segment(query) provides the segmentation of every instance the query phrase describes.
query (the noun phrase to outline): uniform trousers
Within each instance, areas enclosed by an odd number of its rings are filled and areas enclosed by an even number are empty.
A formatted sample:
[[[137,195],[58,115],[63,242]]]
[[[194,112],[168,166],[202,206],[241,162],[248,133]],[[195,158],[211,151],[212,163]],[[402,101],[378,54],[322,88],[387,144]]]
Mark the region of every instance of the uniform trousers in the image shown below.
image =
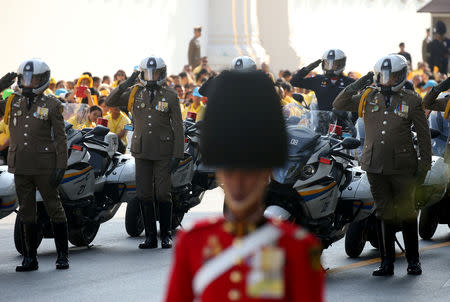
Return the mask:
[[[36,188],[38,189],[43,199],[46,210],[52,223],[64,223],[67,221],[64,209],[56,187],[50,185],[52,175],[25,175],[15,174],[14,178],[16,190],[19,201],[19,214],[24,224],[33,224],[37,222]]]
[[[155,202],[155,197],[157,202],[172,202],[171,197],[171,179],[169,171],[170,159],[158,160],[150,160],[135,158],[136,180],[136,191],[138,199],[144,202]]]

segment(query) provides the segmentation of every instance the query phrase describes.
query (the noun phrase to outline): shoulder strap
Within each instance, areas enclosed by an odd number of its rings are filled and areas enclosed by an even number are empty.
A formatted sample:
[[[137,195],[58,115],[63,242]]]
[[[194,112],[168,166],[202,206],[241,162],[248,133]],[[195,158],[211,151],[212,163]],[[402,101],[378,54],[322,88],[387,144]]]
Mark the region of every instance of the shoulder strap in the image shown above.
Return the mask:
[[[369,89],[366,89],[361,97],[359,104],[358,113],[358,117],[364,117],[366,101],[368,95],[372,90],[372,88],[367,88]]]
[[[4,115],[4,121],[7,126],[9,123],[10,114],[12,102],[14,98],[15,94],[11,94],[8,98],[6,104]]]
[[[128,102],[128,108],[127,106],[128,112],[132,112],[132,110],[134,103],[134,98],[136,93],[139,88],[139,86],[137,85],[133,87],[130,94]]]
[[[260,249],[261,247],[275,242],[281,237],[282,231],[273,225],[268,223],[245,237],[240,245],[236,247],[234,246],[229,247],[216,257],[205,263],[196,273],[193,279],[193,290],[195,295],[198,296],[215,280],[235,265],[235,260],[240,258],[241,259],[245,258],[255,251]]]

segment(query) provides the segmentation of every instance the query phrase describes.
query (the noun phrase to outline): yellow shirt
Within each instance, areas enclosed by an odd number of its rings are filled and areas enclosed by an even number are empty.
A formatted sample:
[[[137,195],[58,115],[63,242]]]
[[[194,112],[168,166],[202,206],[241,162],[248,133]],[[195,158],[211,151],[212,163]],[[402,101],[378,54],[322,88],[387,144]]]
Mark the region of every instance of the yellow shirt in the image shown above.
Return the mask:
[[[8,125],[5,124],[3,118],[0,122],[0,145],[1,145],[5,144],[8,140],[10,136],[9,132],[9,128]]]
[[[295,99],[288,95],[283,99],[281,101],[281,105],[284,106],[290,103],[300,104],[295,100]]]
[[[182,116],[183,120],[185,120],[188,112],[193,112],[197,114],[196,118],[196,122],[201,120],[203,119],[206,106],[202,103],[200,101],[200,105],[196,108],[194,108],[194,104],[193,103],[191,104],[187,107],[184,108],[186,109],[182,112]]]
[[[194,75],[198,74],[201,70],[202,69],[202,65],[201,64],[199,65],[193,69],[193,73]]]
[[[112,133],[114,133],[118,135],[121,133],[124,128],[124,126],[131,123],[131,120],[127,117],[125,113],[121,112],[118,118],[114,120],[109,112],[104,118],[108,120],[108,127]],[[127,145],[127,139],[125,134],[121,139],[125,146]]]
[[[73,125],[73,129],[80,130],[86,128],[93,128],[97,125],[93,122],[91,122],[88,120],[78,121],[77,119],[77,115],[75,115],[73,116],[67,120],[67,122]]]
[[[314,92],[315,91],[311,91],[307,94],[302,94],[307,105],[310,105],[313,100],[315,95]]]
[[[408,80],[412,80],[416,75],[421,76],[425,75],[424,74],[424,71],[420,69],[416,70],[414,70],[409,73],[407,79]]]
[[[44,95],[55,95],[53,91],[49,88],[48,88],[44,91]]]

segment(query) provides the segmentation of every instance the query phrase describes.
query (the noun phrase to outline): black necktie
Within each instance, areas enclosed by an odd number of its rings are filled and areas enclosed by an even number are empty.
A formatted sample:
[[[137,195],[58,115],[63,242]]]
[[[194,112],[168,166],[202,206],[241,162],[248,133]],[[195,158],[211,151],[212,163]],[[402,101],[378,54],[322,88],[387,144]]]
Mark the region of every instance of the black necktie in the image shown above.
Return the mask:
[[[385,96],[385,100],[386,108],[390,106],[391,102],[390,96]]]
[[[151,90],[150,97],[150,103],[152,103],[154,98],[154,90]]]

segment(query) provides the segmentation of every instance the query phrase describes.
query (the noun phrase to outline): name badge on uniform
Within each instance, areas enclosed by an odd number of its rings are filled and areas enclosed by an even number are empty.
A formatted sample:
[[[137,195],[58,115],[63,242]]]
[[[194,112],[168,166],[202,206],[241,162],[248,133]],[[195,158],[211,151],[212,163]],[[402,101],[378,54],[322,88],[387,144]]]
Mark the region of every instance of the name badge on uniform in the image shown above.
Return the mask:
[[[285,265],[285,251],[279,247],[273,246],[266,246],[256,253],[251,260],[251,269],[247,277],[247,295],[252,298],[275,299],[283,298],[285,294],[284,269]]]
[[[34,113],[33,114],[34,117],[39,119],[43,119],[47,120],[48,118],[49,109],[47,108],[42,107],[38,106],[36,112]]]

